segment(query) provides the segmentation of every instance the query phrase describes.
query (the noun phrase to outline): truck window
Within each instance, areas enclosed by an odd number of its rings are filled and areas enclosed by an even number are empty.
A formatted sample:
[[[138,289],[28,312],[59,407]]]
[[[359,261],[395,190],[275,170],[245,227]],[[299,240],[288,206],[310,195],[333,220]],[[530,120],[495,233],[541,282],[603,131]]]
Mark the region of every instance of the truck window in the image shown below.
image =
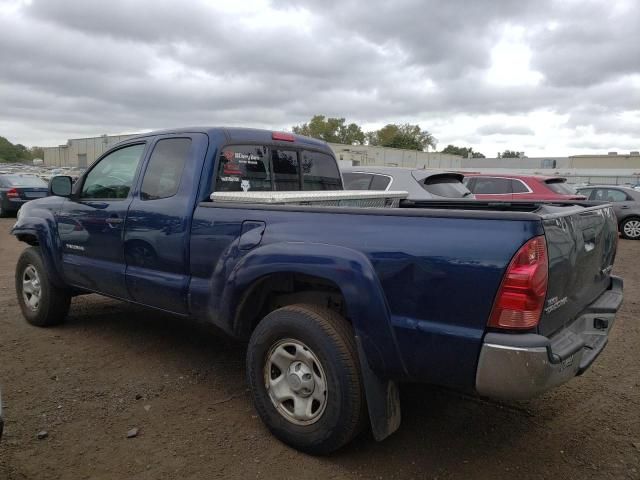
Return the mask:
[[[216,191],[268,191],[272,190],[272,185],[270,171],[268,149],[266,146],[227,146],[222,150],[219,160],[218,172],[216,178]]]
[[[342,183],[336,160],[331,156],[324,153],[309,151],[302,151],[303,190],[342,190]]]
[[[172,138],[158,141],[155,146],[145,173],[140,195],[142,200],[152,200],[172,197],[177,193],[186,161],[191,147],[191,139],[185,138]]]
[[[109,154],[98,162],[86,176],[82,189],[81,198],[106,199],[112,199],[119,200],[127,198],[139,163],[145,148],[145,144],[138,144],[121,148]]]
[[[277,149],[274,149],[271,156],[272,160],[273,173],[274,177],[275,190],[282,191],[299,191],[300,187],[299,166],[297,152]]]

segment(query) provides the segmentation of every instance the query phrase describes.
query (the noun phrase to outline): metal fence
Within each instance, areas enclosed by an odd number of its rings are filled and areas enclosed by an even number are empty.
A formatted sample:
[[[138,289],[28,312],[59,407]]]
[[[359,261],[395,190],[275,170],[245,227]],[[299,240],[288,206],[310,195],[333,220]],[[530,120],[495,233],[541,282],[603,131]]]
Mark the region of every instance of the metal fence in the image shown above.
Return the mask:
[[[567,179],[567,182],[573,184],[584,184],[595,185],[599,184],[608,185],[635,186],[640,185],[640,175],[627,175],[623,176],[609,175],[561,175]]]

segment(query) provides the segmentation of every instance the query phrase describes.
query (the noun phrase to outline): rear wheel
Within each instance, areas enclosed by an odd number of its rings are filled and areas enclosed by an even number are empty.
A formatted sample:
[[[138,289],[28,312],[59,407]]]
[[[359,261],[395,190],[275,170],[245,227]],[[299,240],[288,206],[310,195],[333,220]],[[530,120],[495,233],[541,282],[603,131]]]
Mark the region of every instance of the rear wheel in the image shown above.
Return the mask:
[[[30,324],[42,327],[56,325],[62,323],[66,317],[69,310],[71,295],[68,290],[59,288],[52,284],[48,277],[39,249],[35,247],[30,247],[23,252],[19,258],[16,268],[15,279],[17,297],[24,317]]]
[[[364,421],[364,402],[359,365],[353,332],[348,322],[331,310],[311,305],[292,305],[277,310],[269,314],[258,324],[250,340],[247,356],[247,374],[256,408],[262,420],[276,437],[295,448],[312,454],[325,454],[337,449],[349,442],[360,431]]]
[[[620,229],[623,238],[629,239],[636,240],[640,239],[640,218],[634,217],[624,220],[621,224]]]

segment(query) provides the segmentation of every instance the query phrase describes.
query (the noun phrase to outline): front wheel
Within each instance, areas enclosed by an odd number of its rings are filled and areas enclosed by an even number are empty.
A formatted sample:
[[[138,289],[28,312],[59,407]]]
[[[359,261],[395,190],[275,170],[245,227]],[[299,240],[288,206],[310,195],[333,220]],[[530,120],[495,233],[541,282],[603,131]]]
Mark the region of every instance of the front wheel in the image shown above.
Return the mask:
[[[261,419],[276,437],[295,448],[312,454],[325,454],[335,450],[349,442],[361,429],[365,420],[363,391],[354,334],[349,323],[339,315],[331,310],[311,305],[292,305],[273,311],[260,322],[251,336],[247,356],[247,374],[255,405]]]
[[[39,249],[35,247],[30,247],[25,250],[18,259],[15,275],[15,282],[17,298],[24,317],[30,324],[42,327],[56,325],[62,323],[66,317],[69,309],[71,296],[68,291],[57,287],[50,282]]]
[[[620,229],[622,236],[626,239],[636,240],[640,239],[640,218],[631,218],[624,220],[621,224]]]

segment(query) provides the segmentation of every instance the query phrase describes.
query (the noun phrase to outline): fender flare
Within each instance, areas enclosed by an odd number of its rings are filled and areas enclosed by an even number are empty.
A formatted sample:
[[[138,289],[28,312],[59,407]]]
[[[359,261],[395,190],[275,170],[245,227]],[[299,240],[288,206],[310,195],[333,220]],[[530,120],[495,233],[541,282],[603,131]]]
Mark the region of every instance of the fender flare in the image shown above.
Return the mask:
[[[21,216],[17,223],[11,230],[11,234],[19,238],[20,235],[31,235],[36,237],[43,261],[45,265],[49,279],[56,287],[63,288],[67,287],[62,275],[62,262],[60,256],[55,253],[61,251],[61,246],[59,241],[53,233],[56,229],[54,218],[26,217]]]

